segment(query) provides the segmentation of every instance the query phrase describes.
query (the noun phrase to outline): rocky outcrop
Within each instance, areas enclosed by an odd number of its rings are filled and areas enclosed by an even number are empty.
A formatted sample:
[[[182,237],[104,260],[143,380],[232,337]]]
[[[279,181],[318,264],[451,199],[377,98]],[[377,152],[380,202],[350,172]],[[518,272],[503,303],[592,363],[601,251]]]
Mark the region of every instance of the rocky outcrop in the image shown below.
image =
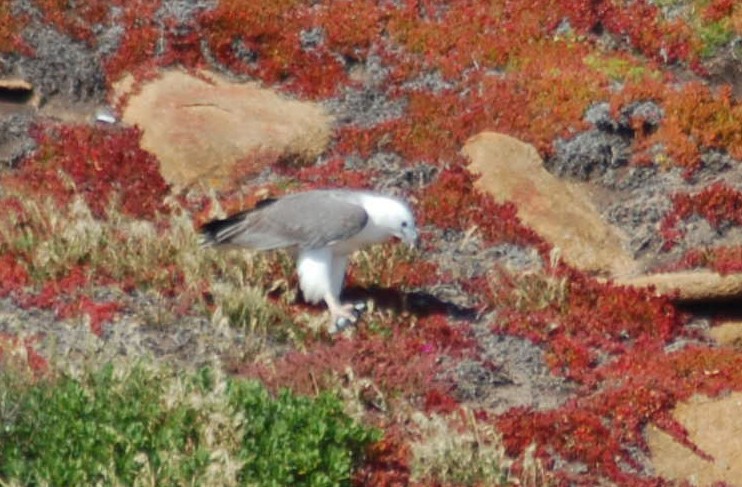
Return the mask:
[[[472,161],[468,168],[479,176],[478,186],[500,203],[508,201],[516,205],[521,220],[554,246],[559,248],[565,261],[582,270],[612,279],[619,284],[637,287],[652,287],[657,294],[667,296],[678,302],[701,302],[742,298],[742,274],[723,275],[707,270],[699,270],[639,275],[641,265],[632,258],[623,246],[625,238],[618,229],[605,222],[591,202],[584,186],[557,178],[546,170],[540,157],[533,147],[504,134],[485,132],[471,138],[463,148],[463,153]]]
[[[615,279],[617,283],[637,287],[653,287],[657,295],[666,295],[680,302],[707,302],[742,298],[742,274],[722,275],[709,270],[691,270],[678,272],[651,274],[641,276]]]
[[[742,321],[725,321],[709,329],[706,333],[710,338],[720,345],[733,347],[742,351]]]
[[[197,76],[173,70],[164,72],[157,78],[131,93],[131,81],[119,83],[117,97],[126,99],[122,112],[124,122],[139,126],[143,132],[141,146],[156,155],[160,161],[162,174],[168,182],[181,187],[202,182],[215,187],[224,186],[232,176],[234,165],[248,158],[260,159],[260,154],[291,155],[307,159],[313,159],[324,150],[330,138],[332,121],[318,104],[287,99],[270,90],[264,89],[253,83],[235,83],[213,73],[202,72]]]
[[[646,436],[654,468],[657,474],[669,480],[686,481],[692,485],[707,486],[720,484],[729,485],[739,485],[742,478],[742,417],[739,413],[742,402],[742,393],[736,392],[725,397],[713,398],[702,396],[695,396],[675,408],[673,415],[688,431],[690,440],[702,451],[711,456],[712,460],[705,459],[688,448],[678,443],[667,433],[654,426],[647,427]]]
[[[497,202],[511,201],[517,206],[519,218],[545,239],[560,249],[566,262],[578,268],[594,273],[609,276],[622,276],[637,273],[639,266],[624,249],[620,243],[625,239],[617,230],[603,221],[599,213],[581,189],[552,175],[544,168],[543,161],[533,147],[507,135],[490,132],[484,132],[470,139],[463,148],[463,153],[472,161],[468,168],[479,176],[478,187],[491,194]]]

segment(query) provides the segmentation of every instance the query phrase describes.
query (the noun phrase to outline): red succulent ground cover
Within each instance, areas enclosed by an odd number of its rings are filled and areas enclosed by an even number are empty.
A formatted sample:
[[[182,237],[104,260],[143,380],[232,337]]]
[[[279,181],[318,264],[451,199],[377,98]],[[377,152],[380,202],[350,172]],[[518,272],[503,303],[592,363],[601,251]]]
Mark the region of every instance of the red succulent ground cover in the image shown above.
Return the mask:
[[[671,212],[666,215],[661,225],[661,232],[664,239],[666,248],[671,248],[683,234],[683,223],[688,219],[694,216],[702,217],[714,228],[718,230],[727,229],[733,226],[738,226],[742,224],[742,192],[722,182],[718,182],[706,187],[696,194],[679,193],[672,198],[673,208]],[[727,255],[727,260],[732,255]]]
[[[9,219],[12,225],[32,236],[40,237],[53,231],[41,221],[35,229],[20,201],[41,201],[49,198],[60,208],[66,208],[74,197],[82,197],[95,217],[105,219],[109,208],[114,204],[121,213],[132,217],[152,219],[169,211],[162,200],[170,189],[159,173],[157,159],[139,147],[140,131],[135,128],[110,128],[102,126],[64,125],[48,124],[35,127],[34,136],[39,146],[33,155],[20,163],[18,169],[0,176],[0,185],[11,189],[14,194],[0,198],[3,218]],[[81,262],[68,269],[61,275],[39,276],[33,279],[29,272],[32,256],[21,247],[13,249],[3,248],[3,256],[0,260],[0,296],[12,295],[20,305],[54,310],[56,316],[61,319],[84,315],[89,316],[91,329],[100,335],[102,323],[111,319],[121,306],[116,302],[97,302],[83,292],[90,284],[107,284],[113,277],[100,271],[95,275]],[[35,290],[28,289],[34,281],[40,288]]]
[[[706,268],[711,269],[723,275],[742,272],[742,247],[719,247],[703,249],[692,249],[685,253],[678,263],[677,268],[679,269]]]
[[[682,89],[668,88],[667,84],[654,80],[643,79],[639,82],[628,86],[611,99],[614,114],[631,103],[643,100],[652,100],[661,103],[665,111],[665,118],[657,131],[650,134],[642,133],[641,129],[637,130],[641,136],[636,140],[635,162],[647,162],[651,160],[643,149],[647,149],[656,144],[662,145],[669,160],[666,164],[675,165],[684,169],[686,177],[690,177],[702,166],[701,151],[710,149],[727,151],[733,158],[742,159],[742,135],[739,128],[742,123],[742,105],[735,101],[728,86],[723,87],[716,91],[698,82],[683,84]],[[635,120],[635,126],[640,127],[643,120]]]
[[[27,23],[28,20],[26,16],[18,15],[14,14],[9,3],[5,2],[0,5],[0,52],[8,53],[21,50],[28,53],[29,49],[22,40],[20,33]]]
[[[9,335],[4,333],[0,335],[0,363],[4,369],[11,368],[14,370],[26,373],[32,380],[43,376],[49,371],[49,365],[46,359],[36,351],[35,345],[39,338],[32,336],[21,339],[17,336]]]
[[[474,187],[475,177],[465,169],[463,160],[457,158],[458,165],[443,169],[436,180],[418,195],[420,214],[420,223],[447,229],[466,230],[474,226],[479,227],[485,242],[492,245],[505,242],[538,248],[542,257],[548,257],[550,246],[529,228],[523,225],[518,218],[516,208],[512,203],[498,205],[491,198]]]
[[[140,148],[139,141],[142,133],[136,128],[108,128],[104,126],[70,125],[50,125],[36,126],[32,134],[40,146],[32,158],[21,163],[19,170],[4,177],[4,183],[26,194],[52,197],[57,204],[64,206],[76,195],[83,197],[95,217],[103,218],[113,199],[119,200],[117,206],[127,216],[151,219],[158,213],[166,213],[167,209],[162,200],[170,188],[159,173],[158,162],[153,155]]]
[[[672,354],[662,351],[668,343],[682,335],[682,317],[667,299],[653,297],[644,291],[599,283],[567,267],[561,266],[551,270],[554,278],[566,277],[568,285],[565,299],[539,309],[519,309],[510,305],[493,331],[524,336],[546,348],[547,361],[555,373],[568,377],[581,386],[576,396],[558,409],[542,412],[525,409],[513,409],[497,418],[496,423],[503,433],[510,454],[520,454],[534,440],[543,454],[588,464],[598,474],[617,482],[651,486],[619,466],[622,462],[640,471],[630,453],[632,447],[646,451],[641,429],[649,422],[654,422],[685,444],[692,447],[682,426],[673,421],[668,411],[677,401],[687,398],[696,389],[688,386],[687,370],[683,360],[693,361],[710,353],[716,357],[718,351],[702,348]],[[515,282],[499,281],[493,300],[507,303]],[[563,481],[577,481],[585,477],[561,472],[556,476]],[[705,373],[695,369],[692,380],[701,381]]]
[[[678,83],[666,67],[678,62],[700,73],[703,40],[689,22],[665,19],[655,4],[614,0],[462,1],[263,1],[223,0],[185,21],[158,14],[159,1],[35,1],[47,23],[89,46],[97,42],[91,25],[119,22],[125,31],[119,47],[103,61],[109,84],[127,72],[135,73],[140,81],[152,75],[154,67],[179,65],[191,70],[209,65],[205,51],[221,66],[301,97],[323,100],[356,85],[346,65],[364,62],[373,54],[389,69],[384,95],[406,105],[404,116],[367,127],[341,126],[325,165],[300,168],[275,162],[276,173],[303,188],[334,186],[366,187],[373,173],[344,170],[347,156],[367,157],[379,150],[393,151],[410,163],[427,163],[440,168],[435,180],[417,195],[420,223],[441,229],[463,231],[477,225],[488,246],[506,242],[537,248],[549,276],[569,282],[564,298],[534,309],[515,306],[511,298],[518,283],[504,277],[472,280],[460,284],[499,316],[492,332],[521,336],[543,347],[553,372],[573,380],[579,388],[566,404],[548,411],[513,409],[495,418],[480,410],[478,417],[498,425],[509,453],[520,460],[529,444],[536,443],[538,457],[553,469],[557,484],[595,485],[609,480],[624,485],[663,485],[664,480],[647,476],[630,452],[647,450],[641,430],[652,422],[703,456],[668,411],[693,393],[715,394],[742,389],[741,356],[733,350],[696,345],[669,352],[666,346],[684,335],[683,317],[668,301],[645,292],[599,282],[565,265],[548,265],[549,246],[517,219],[514,205],[499,205],[475,189],[458,151],[469,137],[484,129],[502,131],[533,143],[544,157],[551,154],[553,140],[584,130],[583,112],[594,102],[608,100],[616,113],[633,102],[652,100],[662,106],[666,113],[657,131],[645,134],[635,120],[634,163],[659,164],[649,148],[663,146],[666,165],[683,167],[690,178],[699,167],[701,150],[717,149],[742,158],[742,107],[726,92],[695,83]],[[384,331],[362,330],[352,339],[316,340],[270,365],[242,364],[238,372],[259,377],[273,388],[288,387],[307,395],[344,377],[350,367],[356,376],[370,379],[386,396],[403,398],[423,410],[447,412],[460,407],[441,378],[441,357],[475,357],[478,352],[466,325],[439,312],[413,318],[401,314],[384,322]],[[162,200],[169,190],[157,171],[157,160],[139,147],[139,130],[58,124],[37,126],[34,134],[40,148],[1,182],[27,198],[51,197],[63,208],[75,194],[83,197],[97,218],[105,219],[108,206],[116,203],[126,215],[155,221],[168,211]],[[88,313],[95,331],[119,309],[116,303],[96,302],[78,289],[110,281],[110,276],[90,276],[84,264],[41,281],[28,273],[27,257],[20,252],[0,256],[0,296],[11,296],[23,305],[53,308],[59,317]],[[668,246],[679,237],[683,220],[697,214],[715,225],[739,225],[739,191],[719,183],[693,195],[677,194],[662,229]],[[356,473],[356,485],[403,485],[411,480],[408,430],[394,420],[377,419],[386,429],[386,437],[372,448],[368,462]],[[613,75],[586,62],[589,55],[610,56],[596,49],[596,37],[604,32],[619,39],[625,48],[615,56],[647,67],[641,78],[622,77],[623,88],[615,91]],[[425,261],[414,268],[402,265],[378,278],[383,285],[426,288],[442,280],[434,261]],[[0,3],[0,52],[18,48],[24,20]],[[687,260],[729,270],[742,268],[740,252],[718,249],[712,259],[689,253]],[[734,2],[716,0],[701,10],[705,23],[739,18]],[[436,91],[407,83],[429,73],[438,73],[449,85]],[[220,195],[226,209],[251,207],[257,198],[229,193]],[[5,196],[0,205],[21,227],[25,220],[16,196]],[[208,215],[209,202],[190,202],[196,224]],[[302,33],[319,30],[324,40],[309,48],[302,45]],[[586,465],[581,473],[560,468],[564,461]],[[170,284],[174,297],[182,283],[175,276]],[[360,285],[367,277],[352,275]],[[282,192],[268,185],[269,195]]]

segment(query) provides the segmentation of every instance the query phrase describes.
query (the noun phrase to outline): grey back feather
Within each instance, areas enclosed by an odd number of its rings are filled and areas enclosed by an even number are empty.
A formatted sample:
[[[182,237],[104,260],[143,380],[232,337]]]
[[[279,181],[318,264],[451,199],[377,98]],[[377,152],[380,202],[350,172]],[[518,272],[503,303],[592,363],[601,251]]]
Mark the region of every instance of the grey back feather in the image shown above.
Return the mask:
[[[293,194],[261,205],[254,209],[234,215],[222,220],[214,220],[205,224],[200,230],[207,244],[228,245],[241,246],[257,250],[267,250],[290,247],[307,248],[318,248],[352,237],[364,228],[369,218],[354,192],[338,190],[317,190]]]

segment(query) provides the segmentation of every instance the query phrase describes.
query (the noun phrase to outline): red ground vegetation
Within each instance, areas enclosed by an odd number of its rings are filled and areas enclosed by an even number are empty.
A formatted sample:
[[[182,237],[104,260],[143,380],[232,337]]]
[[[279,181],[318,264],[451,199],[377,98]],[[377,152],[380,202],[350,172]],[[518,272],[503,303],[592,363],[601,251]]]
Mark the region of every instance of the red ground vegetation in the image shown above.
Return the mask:
[[[4,219],[32,240],[47,238],[51,227],[44,221],[31,221],[20,200],[39,201],[51,197],[63,215],[74,197],[81,196],[96,218],[106,219],[109,208],[115,207],[117,211],[135,218],[154,218],[169,211],[162,200],[170,189],[160,175],[157,161],[154,156],[139,147],[140,133],[137,128],[114,128],[95,126],[49,124],[35,127],[34,135],[39,148],[14,171],[3,174],[0,181],[8,194],[0,200]],[[117,277],[126,281],[126,276],[113,275],[104,269],[97,269],[94,278],[84,262],[65,270],[62,275],[30,274],[32,257],[20,246],[2,249],[5,253],[0,261],[0,295],[11,295],[21,306],[52,309],[59,320],[87,314],[92,331],[100,334],[102,323],[110,319],[120,308],[120,304],[111,302],[98,302],[84,293],[91,284],[107,284]],[[153,277],[160,275],[162,269],[152,269]],[[34,291],[34,285],[41,287]]]
[[[385,394],[401,394],[405,397],[422,401],[430,391],[436,375],[440,371],[436,362],[441,354],[459,355],[474,344],[468,339],[466,325],[450,323],[445,316],[432,314],[418,319],[412,325],[408,319],[398,318],[391,323],[385,323],[383,332],[379,333],[361,328],[353,339],[337,339],[331,342],[317,342],[305,352],[292,352],[269,366],[258,364],[246,364],[239,369],[239,373],[259,378],[275,391],[286,386],[298,393],[310,394],[321,388],[332,384],[350,370],[355,377],[367,378]]]
[[[168,16],[166,12],[160,12],[162,5],[160,1],[142,0],[92,0],[84,2],[70,2],[66,0],[34,0],[42,15],[44,23],[52,25],[61,32],[92,47],[97,47],[96,28],[116,24],[123,27],[123,35],[117,49],[102,61],[110,84],[116,83],[127,72],[135,73],[139,81],[152,76],[156,67],[167,67],[176,65],[189,69],[204,67],[206,63],[199,45],[201,37],[195,32],[200,26],[193,24],[184,25],[176,16]]]
[[[161,5],[159,1],[140,0],[129,2],[123,2],[119,7],[123,8],[121,22],[124,28],[124,34],[120,46],[112,56],[105,60],[104,65],[109,83],[114,83],[129,71],[135,71],[140,79],[149,76],[154,66],[169,66],[173,64],[181,64],[188,68],[197,67],[192,63],[180,62],[180,59],[172,59],[173,46],[177,45],[172,22],[167,22],[163,33],[157,23],[155,15]],[[194,55],[200,55],[197,44],[191,45],[189,60]],[[167,51],[158,54],[158,44],[162,40],[166,41],[159,45]]]
[[[217,60],[235,72],[249,74],[294,93],[321,98],[336,94],[339,87],[353,84],[337,55],[352,63],[365,60],[372,46],[392,70],[392,86],[429,71],[439,71],[445,79],[458,80],[457,92],[429,95],[416,90],[403,94],[410,98],[410,109],[404,125],[395,131],[399,146],[416,148],[417,155],[427,159],[456,151],[465,138],[483,128],[501,130],[535,143],[543,153],[548,153],[552,139],[580,127],[579,118],[586,105],[606,95],[606,76],[587,67],[583,61],[594,47],[574,36],[591,36],[598,27],[627,40],[636,49],[661,63],[696,62],[698,37],[681,19],[664,20],[657,7],[645,2],[588,2],[572,0],[546,1],[528,4],[506,1],[494,3],[432,1],[395,6],[390,2],[355,1],[351,10],[342,0],[319,5],[299,0],[283,0],[279,2],[245,2],[241,0],[222,0],[214,9],[202,11],[187,26],[159,12],[160,2],[89,2],[62,9],[59,0],[37,0],[46,20],[78,40],[93,43],[91,25],[110,23],[113,7],[122,10],[117,21],[125,27],[123,42],[105,62],[110,83],[129,70],[147,77],[152,67],[179,65],[191,69],[206,65],[199,42],[204,41]],[[707,9],[714,18],[733,15],[729,6],[717,1]],[[575,33],[555,40],[554,31],[566,19]],[[448,143],[450,151],[442,151],[423,145]],[[320,40],[301,40],[315,30]],[[502,70],[506,76],[494,76],[486,70]]]
[[[93,26],[102,24],[107,21],[112,4],[119,6],[124,2],[119,1],[109,2],[94,1],[84,2],[70,2],[66,0],[37,0],[36,3],[43,16],[44,23],[53,25],[59,30],[78,40],[83,41],[91,45],[95,43],[95,35],[93,31]]]
[[[522,224],[517,216],[516,207],[512,204],[496,204],[492,198],[474,187],[474,176],[460,164],[443,169],[435,181],[418,194],[418,207],[421,225],[433,225],[439,228],[465,231],[477,226],[486,243],[491,245],[505,242],[537,247],[544,255],[548,254],[549,246],[534,232]]]
[[[373,171],[363,170],[351,170],[345,169],[345,159],[338,157],[325,162],[321,165],[317,165],[305,167],[299,169],[293,173],[289,172],[285,174],[298,182],[304,189],[323,189],[335,187],[342,187],[358,189],[370,189],[369,186],[373,179]]]
[[[682,325],[681,317],[668,299],[655,297],[643,290],[600,283],[573,269],[561,265],[549,272],[549,278],[555,281],[564,280],[566,287],[556,299],[533,306],[519,305],[514,302],[515,291],[522,282],[503,273],[492,284],[492,302],[503,305],[502,317],[495,328],[496,332],[506,331],[533,341],[546,348],[547,358],[555,373],[565,376],[579,383],[592,387],[602,380],[601,365],[612,357],[622,356],[632,350],[646,346],[657,347],[676,336]]]
[[[16,300],[23,308],[34,308],[49,309],[53,311],[56,318],[61,320],[83,316],[87,316],[89,320],[89,325],[92,332],[98,335],[102,335],[102,325],[111,319],[122,307],[119,303],[110,301],[98,302],[85,294],[85,289],[91,285],[93,280],[88,269],[82,265],[72,269],[64,276],[57,279],[46,281],[38,293],[24,293],[17,296]]]
[[[236,72],[253,75],[270,84],[286,82],[286,87],[306,96],[318,97],[332,95],[345,77],[343,67],[325,48],[308,51],[301,48],[300,31],[314,27],[310,22],[310,10],[308,2],[297,0],[284,0],[273,2],[246,2],[238,0],[224,0],[214,9],[203,13],[198,21],[207,43],[217,60]],[[321,21],[323,17],[318,15],[312,19]],[[353,6],[353,12],[364,11]],[[330,30],[337,34],[338,29]]]
[[[140,148],[141,132],[136,128],[112,128],[101,126],[51,124],[36,127],[33,134],[39,146],[32,156],[23,161],[17,171],[2,176],[2,183],[28,197],[52,197],[59,205],[66,205],[74,195],[81,195],[96,217],[104,218],[109,205],[116,203],[122,213],[133,217],[153,218],[157,212],[164,213],[168,211],[162,200],[170,189],[160,174],[156,157]]]
[[[586,464],[590,473],[584,474],[558,473],[563,482],[598,482],[605,477],[622,485],[657,485],[658,479],[647,478],[631,473],[642,471],[630,453],[634,447],[647,452],[647,446],[643,438],[643,427],[652,422],[670,434],[678,441],[704,458],[709,458],[688,439],[688,432],[667,412],[678,403],[697,393],[715,396],[724,391],[742,389],[741,358],[739,353],[731,349],[717,349],[695,346],[672,353],[663,353],[662,348],[642,347],[623,355],[604,369],[603,374],[607,386],[594,392],[586,392],[557,409],[543,412],[538,412],[526,409],[512,409],[497,419],[498,427],[502,430],[509,453],[518,456],[532,442],[536,442],[544,458],[551,458],[554,453],[564,459],[577,461]]]
[[[707,22],[717,22],[732,15],[736,4],[735,0],[714,0],[704,7],[701,13],[701,18]]]
[[[729,85],[722,86],[718,92],[713,92],[710,88],[699,83],[692,83],[685,87],[684,93],[672,92],[667,103],[667,112],[672,121],[676,120],[685,132],[699,141],[703,147],[729,151],[730,155],[737,158],[742,158],[742,137],[739,127],[742,122],[742,105],[735,101]]]
[[[704,268],[713,270],[723,275],[742,272],[742,247],[736,246],[731,247],[719,247],[699,249],[692,249],[686,252],[676,265],[672,267],[673,270],[678,269],[689,269]]]
[[[508,242],[537,248],[545,261],[550,247],[517,219],[514,205],[498,205],[475,188],[458,152],[467,138],[485,129],[502,131],[535,144],[542,155],[550,155],[553,140],[586,128],[581,116],[592,102],[610,100],[615,114],[632,102],[653,100],[666,110],[658,131],[644,133],[637,119],[635,150],[662,144],[670,163],[694,172],[704,149],[727,150],[733,157],[742,158],[742,112],[727,90],[716,92],[698,83],[671,87],[672,75],[631,78],[621,74],[622,90],[611,92],[612,75],[587,63],[601,30],[627,44],[621,58],[655,70],[678,61],[696,67],[701,46],[697,33],[680,19],[667,21],[649,1],[587,0],[500,1],[494,2],[428,0],[421,2],[336,1],[320,4],[304,0],[257,1],[223,0],[185,26],[171,18],[157,18],[160,2],[37,0],[45,19],[75,39],[94,44],[92,24],[111,22],[112,7],[119,8],[124,37],[118,49],[104,61],[109,84],[130,71],[140,80],[152,75],[154,67],[180,65],[192,70],[205,64],[202,41],[219,64],[300,96],[323,100],[355,85],[349,67],[374,53],[389,70],[384,95],[407,106],[403,117],[368,127],[341,127],[329,161],[321,166],[283,169],[282,175],[303,188],[334,186],[366,187],[370,179],[368,171],[345,171],[343,162],[348,155],[367,157],[377,150],[393,150],[409,163],[427,162],[442,169],[433,183],[418,194],[421,225],[463,231],[476,226],[488,245]],[[645,449],[641,429],[653,421],[692,449],[686,433],[667,413],[674,405],[694,392],[713,394],[742,387],[739,353],[696,346],[669,353],[664,347],[682,334],[682,316],[666,301],[644,292],[601,283],[567,267],[546,267],[551,278],[569,282],[563,298],[534,309],[516,306],[510,294],[518,283],[500,279],[495,288],[481,279],[460,283],[490,307],[499,309],[495,332],[522,336],[543,347],[553,372],[577,382],[580,390],[564,406],[544,412],[515,408],[496,419],[510,454],[518,457],[534,441],[540,458],[549,463],[558,458],[587,464],[587,474],[561,473],[563,480],[592,486],[606,479],[626,485],[657,485],[660,480],[642,478],[629,450]],[[457,405],[437,377],[443,355],[455,358],[476,354],[467,330],[444,315],[432,314],[414,319],[396,316],[383,323],[382,331],[361,328],[355,338],[308,343],[306,351],[290,353],[269,366],[243,363],[239,372],[263,379],[271,388],[289,387],[306,395],[347,377],[349,367],[357,378],[368,378],[387,396],[399,395],[427,411],[451,411]],[[32,196],[48,194],[64,205],[76,193],[83,196],[97,217],[104,218],[111,200],[118,201],[124,213],[147,220],[166,210],[161,201],[167,190],[152,156],[140,149],[138,130],[58,125],[40,127],[35,134],[41,148],[2,182]],[[51,308],[61,317],[84,312],[97,324],[117,311],[116,303],[97,303],[78,291],[91,283],[83,264],[39,284],[38,293],[25,292],[32,281],[21,254],[0,257],[0,295],[10,295],[26,305]],[[677,240],[683,220],[697,214],[716,226],[738,223],[741,201],[737,191],[720,183],[692,196],[678,195],[662,229],[668,243]],[[401,426],[392,421],[355,479],[358,485],[400,485],[409,481],[409,453]],[[442,278],[432,263],[398,265],[373,279],[383,286],[427,286]],[[23,22],[0,4],[0,52],[17,48]],[[282,194],[275,187],[263,192],[220,195],[227,213],[252,207],[262,197]],[[739,12],[726,0],[715,0],[702,10],[705,21],[718,21]],[[432,91],[410,83],[429,73],[440,74],[444,87]],[[203,222],[211,209],[209,201],[196,202],[195,222]],[[171,291],[175,295],[181,284],[177,269],[164,269],[172,274]],[[737,251],[729,250],[728,268],[736,270]],[[14,212],[18,205],[6,198],[0,204]],[[711,264],[728,261],[721,250]],[[312,46],[312,32],[323,39]],[[644,163],[658,163],[644,153]],[[647,64],[635,51],[654,61]]]
[[[485,128],[506,132],[535,144],[544,156],[550,154],[552,139],[582,128],[581,115],[590,103],[608,97],[606,75],[587,66],[584,61],[595,48],[578,36],[592,36],[601,28],[628,41],[631,46],[660,63],[697,62],[700,41],[696,32],[680,18],[666,20],[655,5],[645,2],[559,0],[525,4],[507,1],[493,3],[428,1],[397,6],[386,2],[356,1],[350,10],[342,0],[321,5],[299,0],[268,2],[221,1],[214,9],[202,11],[187,26],[159,12],[160,2],[89,2],[62,9],[59,0],[37,0],[48,21],[75,38],[92,43],[91,25],[110,22],[113,6],[122,11],[117,21],[126,27],[122,44],[105,62],[110,83],[129,70],[143,77],[152,75],[151,67],[179,65],[191,69],[206,65],[200,44],[203,40],[218,61],[234,71],[258,77],[265,82],[304,96],[323,98],[335,94],[339,87],[353,84],[337,54],[352,63],[365,60],[372,46],[391,70],[390,94],[410,99],[406,118],[385,129],[394,135],[394,148],[407,157],[433,161],[451,157],[468,136]],[[739,117],[728,96],[713,97],[704,87],[693,86],[674,92],[661,83],[661,95],[667,98],[668,119],[654,139],[664,143],[674,162],[688,168],[698,167],[697,147],[728,146],[733,155],[742,151],[734,139]],[[458,81],[456,91],[431,93],[394,87],[430,70],[440,72],[445,79]],[[719,0],[705,7],[704,16],[719,21],[735,14],[728,1]],[[554,31],[567,20],[574,33],[555,38]],[[301,40],[312,31],[317,32],[318,40]],[[487,70],[502,71],[502,77]]]
[[[679,88],[669,88],[661,80],[643,79],[630,83],[620,92],[613,96],[611,102],[614,115],[619,113],[621,109],[637,101],[655,101],[665,109],[665,115],[657,131],[653,133],[645,133],[641,130],[642,120],[636,120],[637,138],[635,159],[653,163],[652,159],[646,160],[646,154],[643,150],[660,143],[669,159],[664,165],[676,165],[685,169],[686,176],[691,177],[702,165],[700,157],[702,151],[707,150],[725,151],[737,159],[742,158],[742,132],[739,128],[742,124],[742,104],[734,100],[728,87],[715,91],[708,87],[699,83],[688,83]]]
[[[565,297],[538,309],[520,309],[507,302],[518,282],[499,279],[494,302],[506,303],[496,330],[526,337],[545,347],[548,360],[556,373],[570,378],[582,386],[575,397],[559,408],[543,412],[520,408],[511,410],[496,419],[510,454],[518,456],[534,441],[538,446],[538,455],[549,463],[555,456],[587,465],[589,474],[557,473],[562,482],[598,482],[604,478],[626,485],[655,485],[656,479],[643,479],[635,474],[642,470],[632,456],[632,449],[648,450],[643,438],[643,428],[649,423],[654,423],[701,456],[706,457],[689,439],[687,432],[668,412],[677,404],[697,392],[714,396],[726,390],[742,390],[742,376],[738,370],[742,359],[733,349],[715,349],[703,346],[690,346],[673,353],[664,351],[667,344],[682,335],[682,317],[667,299],[654,297],[644,291],[598,283],[568,268],[553,269],[553,278],[568,277]]]
[[[12,370],[15,372],[19,372],[27,376],[32,380],[44,376],[49,370],[49,365],[47,360],[37,352],[35,345],[39,337],[31,336],[23,338],[13,335],[2,333],[0,336],[0,366],[5,370]]]
[[[742,192],[722,182],[717,182],[692,195],[683,193],[677,194],[672,198],[673,208],[665,217],[661,224],[661,233],[665,241],[665,248],[672,248],[683,235],[683,225],[685,221],[694,216],[704,218],[714,229],[721,230],[729,227],[742,225]]]
[[[367,486],[394,487],[406,485],[410,485],[410,462],[411,454],[409,445],[402,425],[393,423],[391,424],[381,424],[377,425],[384,428],[385,434],[383,439],[371,446],[367,454],[367,458],[363,465],[354,472],[353,485],[360,487]]]
[[[0,3],[0,53],[10,53],[20,51],[28,55],[33,51],[23,41],[20,34],[23,30],[28,22],[28,17],[24,15],[18,15],[14,14],[11,4],[7,2]]]
[[[5,297],[30,284],[30,278],[25,267],[18,262],[16,256],[11,254],[5,253],[0,259],[0,297]]]
[[[709,149],[724,150],[737,159],[742,159],[742,104],[734,101],[730,87],[723,88],[716,93],[706,86],[696,83],[684,86],[682,90],[673,90],[668,93],[664,104],[666,115],[656,138],[664,143],[669,155],[680,165],[692,169],[698,167],[700,151]]]
[[[620,36],[627,36],[634,47],[650,58],[667,64],[671,64],[679,60],[689,61],[692,65],[697,62],[699,40],[694,34],[690,26],[680,19],[668,20],[663,18],[657,6],[643,0],[631,3],[606,1],[599,8],[602,14],[601,20],[605,28],[609,31]]]

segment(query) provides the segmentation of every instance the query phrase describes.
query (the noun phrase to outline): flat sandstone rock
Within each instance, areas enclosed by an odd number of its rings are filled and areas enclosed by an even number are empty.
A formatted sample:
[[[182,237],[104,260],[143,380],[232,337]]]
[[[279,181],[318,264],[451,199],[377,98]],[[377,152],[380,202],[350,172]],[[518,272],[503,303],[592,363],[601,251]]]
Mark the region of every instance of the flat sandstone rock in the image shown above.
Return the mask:
[[[176,186],[185,186],[200,182],[222,188],[232,175],[234,164],[252,157],[260,160],[260,154],[289,154],[308,159],[314,158],[324,150],[330,139],[331,131],[331,119],[319,105],[285,98],[270,90],[261,88],[255,83],[235,83],[213,73],[201,72],[198,77],[176,70],[166,71],[131,94],[122,111],[123,121],[132,125],[138,125],[143,131],[141,146],[158,157],[164,179]],[[131,78],[117,84],[117,95],[119,99],[131,90]]]
[[[742,322],[738,321],[725,321],[707,330],[706,335],[716,343],[723,346],[730,346],[735,348],[738,350],[742,350]]]
[[[477,187],[491,194],[498,203],[513,202],[517,207],[519,218],[551,244],[561,249],[562,256],[566,262],[582,270],[606,276],[622,276],[637,273],[639,266],[622,247],[621,243],[624,239],[618,230],[605,223],[587,196],[577,187],[550,174],[544,167],[541,158],[533,147],[507,135],[490,132],[484,132],[471,138],[463,148],[463,153],[472,161],[468,169],[480,176]]]
[[[667,433],[654,426],[649,426],[645,434],[656,473],[666,479],[689,482],[693,485],[702,486],[709,486],[724,482],[731,486],[742,486],[742,417],[739,412],[742,408],[742,393],[736,392],[725,397],[711,398],[704,396],[693,396],[689,401],[679,404],[673,412],[673,416],[687,429],[691,441],[703,451],[713,457],[713,462],[701,457],[683,445],[679,444]]]
[[[695,270],[652,274],[641,276],[615,279],[618,284],[627,285],[635,287],[653,287],[658,295],[670,296],[675,301],[688,303],[738,299],[742,296],[742,274],[721,275],[712,270]]]

